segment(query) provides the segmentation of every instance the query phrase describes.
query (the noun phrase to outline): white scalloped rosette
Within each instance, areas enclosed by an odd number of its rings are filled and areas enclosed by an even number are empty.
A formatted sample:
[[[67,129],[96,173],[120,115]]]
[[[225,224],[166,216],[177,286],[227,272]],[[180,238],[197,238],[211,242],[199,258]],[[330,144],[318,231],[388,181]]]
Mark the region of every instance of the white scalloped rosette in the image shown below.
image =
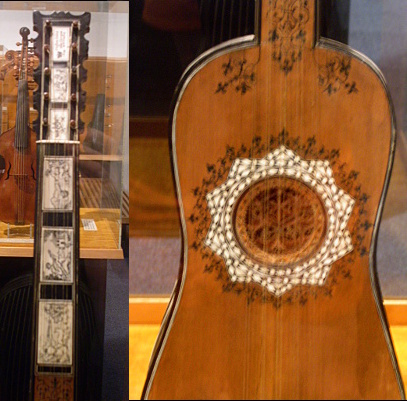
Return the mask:
[[[230,169],[227,181],[206,195],[207,202],[212,221],[204,243],[224,259],[228,273],[232,282],[257,283],[276,296],[280,296],[298,284],[323,285],[334,262],[353,250],[350,233],[346,228],[355,202],[353,198],[336,186],[329,160],[306,160],[302,159],[290,149],[281,146],[261,159],[235,159]],[[317,194],[321,201],[325,210],[327,218],[327,224],[325,237],[319,248],[309,259],[301,261],[296,265],[287,267],[264,265],[251,258],[241,247],[235,237],[232,225],[232,214],[236,202],[245,190],[261,180],[279,176],[288,177],[302,182]]]

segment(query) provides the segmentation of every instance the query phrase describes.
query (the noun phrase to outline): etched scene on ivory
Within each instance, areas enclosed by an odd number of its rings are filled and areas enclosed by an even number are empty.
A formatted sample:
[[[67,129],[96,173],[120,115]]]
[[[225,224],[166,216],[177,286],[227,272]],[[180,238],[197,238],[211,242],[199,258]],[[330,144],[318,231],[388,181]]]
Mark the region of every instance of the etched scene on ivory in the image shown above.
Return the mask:
[[[64,229],[56,228],[43,228],[41,260],[41,281],[45,282],[62,281],[71,283],[73,280],[72,268],[73,252],[73,229],[68,228]]]
[[[39,306],[38,341],[38,353],[37,360],[38,364],[59,365],[72,365],[72,320],[73,312],[72,301],[40,301]]]

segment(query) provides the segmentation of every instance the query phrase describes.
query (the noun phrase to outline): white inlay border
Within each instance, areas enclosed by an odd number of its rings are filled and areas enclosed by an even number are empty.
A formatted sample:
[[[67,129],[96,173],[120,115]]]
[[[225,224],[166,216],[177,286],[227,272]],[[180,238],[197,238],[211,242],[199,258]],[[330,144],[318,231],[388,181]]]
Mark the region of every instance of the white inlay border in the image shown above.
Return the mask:
[[[348,194],[336,186],[329,160],[304,160],[291,150],[282,146],[270,153],[262,159],[235,159],[231,167],[226,182],[207,194],[206,198],[212,220],[204,243],[224,259],[231,281],[236,282],[257,283],[276,296],[280,296],[295,286],[300,284],[323,285],[333,263],[353,250],[350,233],[346,228],[355,202]],[[236,239],[233,228],[233,210],[237,200],[245,190],[260,180],[280,176],[295,179],[305,184],[319,196],[325,209],[327,217],[327,226],[325,239],[315,254],[310,258],[290,267],[273,266],[261,264],[251,258],[242,248]]]

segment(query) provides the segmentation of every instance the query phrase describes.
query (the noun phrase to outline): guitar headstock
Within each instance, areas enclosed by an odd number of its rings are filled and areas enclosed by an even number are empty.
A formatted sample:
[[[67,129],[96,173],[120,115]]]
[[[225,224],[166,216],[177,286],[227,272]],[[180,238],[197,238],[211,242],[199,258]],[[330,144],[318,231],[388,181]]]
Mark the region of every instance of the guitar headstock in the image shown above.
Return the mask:
[[[82,130],[84,125],[80,118],[80,113],[84,110],[86,92],[81,89],[81,84],[87,79],[87,72],[83,65],[88,56],[88,41],[84,36],[89,31],[90,13],[86,12],[80,15],[75,15],[64,12],[56,12],[45,15],[35,10],[33,15],[34,29],[38,34],[34,42],[35,55],[39,58],[39,65],[34,74],[35,81],[38,85],[38,89],[34,93],[34,107],[38,112],[38,118],[33,123],[39,139],[58,138],[59,132],[52,132],[52,125],[62,123],[64,131],[70,130],[70,137],[60,137],[64,140],[78,140],[78,132]],[[59,110],[57,104],[64,105]]]

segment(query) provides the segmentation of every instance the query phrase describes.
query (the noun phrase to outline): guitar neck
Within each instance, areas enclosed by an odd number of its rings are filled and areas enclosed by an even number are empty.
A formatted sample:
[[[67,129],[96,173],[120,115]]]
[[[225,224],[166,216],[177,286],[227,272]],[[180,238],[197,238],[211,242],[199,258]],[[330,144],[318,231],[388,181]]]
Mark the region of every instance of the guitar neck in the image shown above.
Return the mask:
[[[85,12],[81,17],[61,12],[48,15],[34,12],[34,28],[39,34],[35,43],[35,51],[40,60],[40,64],[36,74],[38,89],[34,96],[34,106],[38,112],[38,118],[34,124],[37,134],[37,152],[38,168],[34,251],[35,255],[34,308],[35,323],[33,328],[32,365],[33,388],[32,395],[34,400],[74,400],[78,389],[75,388],[76,359],[76,340],[78,336],[77,311],[78,266],[79,260],[79,186],[78,177],[79,131],[83,125],[80,119],[80,113],[84,107],[84,94],[81,90],[81,84],[86,78],[86,73],[81,64],[87,56],[88,45],[83,35],[89,30],[90,14]]]

